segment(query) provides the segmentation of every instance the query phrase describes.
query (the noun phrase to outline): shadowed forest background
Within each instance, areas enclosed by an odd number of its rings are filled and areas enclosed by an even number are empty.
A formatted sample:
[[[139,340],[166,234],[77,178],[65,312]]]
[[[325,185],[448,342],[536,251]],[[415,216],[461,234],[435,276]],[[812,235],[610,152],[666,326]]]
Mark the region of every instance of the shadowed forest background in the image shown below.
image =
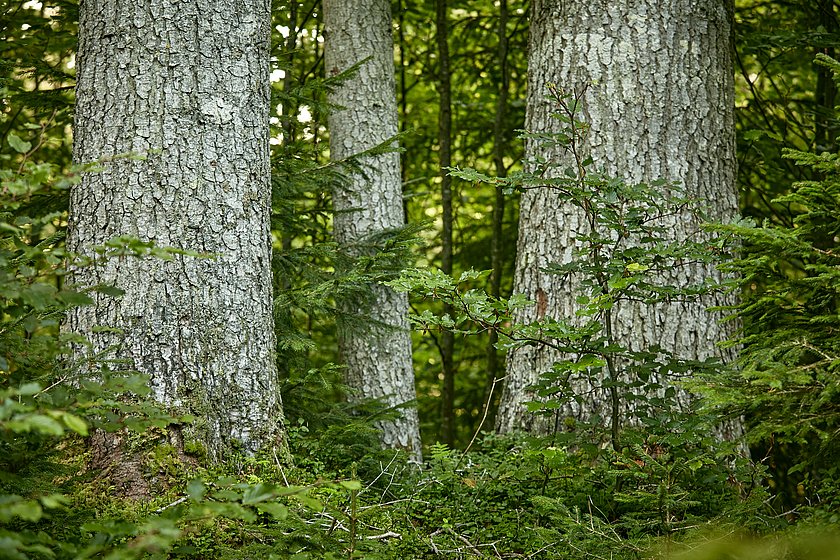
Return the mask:
[[[0,8],[0,442],[0,558],[833,558],[838,557],[840,425],[840,157],[837,144],[838,6],[834,0],[709,2],[699,13],[725,15],[733,33],[720,35],[733,91],[689,72],[685,84],[627,72],[638,84],[670,83],[662,105],[697,107],[717,96],[733,102],[683,136],[696,148],[718,121],[730,127],[733,207],[724,209],[727,177],[706,201],[685,179],[646,175],[643,125],[638,145],[604,123],[636,95],[602,80],[540,65],[529,31],[553,13],[554,3],[437,0],[380,2],[270,2],[271,47],[258,74],[208,79],[223,88],[241,78],[255,87],[253,106],[270,110],[265,130],[241,143],[222,97],[203,93],[202,72],[183,57],[157,73],[143,94],[144,55],[126,62],[107,49],[133,26],[138,45],[157,13],[177,13],[178,3],[145,1],[134,19],[114,19],[108,2],[8,0]],[[155,125],[155,105],[173,83],[196,100],[201,132]],[[251,233],[195,246],[188,236],[205,237],[226,217],[254,206],[266,211]],[[231,206],[213,213],[201,187],[227,172],[249,176]],[[211,311],[172,300],[177,334],[151,283],[173,291],[227,293]],[[521,273],[531,231],[545,234],[567,250]],[[251,25],[249,7],[235,1],[238,28],[211,42],[235,59],[254,45],[224,41]],[[167,164],[196,196],[176,194],[170,214],[145,213],[145,195],[167,209]],[[686,312],[674,328],[645,340],[646,321],[668,322],[672,305]],[[192,336],[216,351],[172,358],[171,346]],[[585,25],[609,9],[596,2],[555,25]],[[218,383],[216,356],[232,348],[240,371]],[[235,271],[249,258],[256,266],[206,288],[217,262]],[[370,42],[385,49],[368,55],[351,41],[373,25],[383,23]],[[396,104],[380,125],[365,124],[384,105],[374,97],[378,88]],[[700,149],[700,167],[717,170],[725,149]],[[91,77],[76,89],[78,51],[90,60]],[[110,120],[122,101],[106,97],[127,83],[124,119]],[[245,322],[232,319],[237,290],[245,294]],[[112,216],[131,212],[134,229],[121,231]],[[245,247],[229,262],[219,255],[234,245]],[[556,232],[546,222],[582,225]],[[542,80],[539,94],[527,91],[529,80]],[[239,185],[225,177],[222,198]],[[697,346],[684,356],[683,338]]]

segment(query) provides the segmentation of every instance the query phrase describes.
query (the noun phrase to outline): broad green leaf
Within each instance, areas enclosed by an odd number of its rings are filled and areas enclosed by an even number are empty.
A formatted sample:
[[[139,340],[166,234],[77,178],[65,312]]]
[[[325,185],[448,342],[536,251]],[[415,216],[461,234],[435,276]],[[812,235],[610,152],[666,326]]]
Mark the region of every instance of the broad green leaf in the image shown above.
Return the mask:
[[[27,432],[37,432],[47,435],[60,436],[64,434],[64,428],[58,421],[48,416],[40,414],[31,414],[17,417],[7,423],[6,427],[14,432],[20,433]]]
[[[206,492],[206,487],[204,483],[200,480],[193,480],[188,483],[186,491],[191,500],[197,502],[203,499],[204,495]]]
[[[354,480],[347,481],[339,481],[339,484],[344,488],[348,490],[355,491],[361,489],[361,485],[360,481]]]
[[[65,413],[60,417],[67,428],[80,435],[84,436],[88,436],[88,426],[84,419],[71,413]]]
[[[275,495],[272,488],[260,483],[249,487],[244,493],[242,503],[246,505],[262,502],[272,499]]]
[[[54,509],[61,508],[69,504],[70,502],[69,498],[63,495],[59,494],[50,494],[52,495],[43,496],[39,498],[41,503],[45,509]]]
[[[8,144],[16,151],[21,154],[29,152],[33,146],[30,142],[22,140],[20,137],[13,133],[10,133],[7,138]]]
[[[43,509],[40,503],[34,500],[25,500],[18,496],[0,496],[4,500],[0,504],[0,520],[8,521],[16,517],[26,521],[35,522],[40,520],[43,516]]]
[[[262,513],[266,513],[279,520],[287,519],[288,513],[288,508],[282,504],[275,502],[263,502],[255,505],[255,508]]]
[[[17,391],[17,394],[23,396],[31,396],[36,394],[42,390],[40,384],[33,382],[22,385]]]

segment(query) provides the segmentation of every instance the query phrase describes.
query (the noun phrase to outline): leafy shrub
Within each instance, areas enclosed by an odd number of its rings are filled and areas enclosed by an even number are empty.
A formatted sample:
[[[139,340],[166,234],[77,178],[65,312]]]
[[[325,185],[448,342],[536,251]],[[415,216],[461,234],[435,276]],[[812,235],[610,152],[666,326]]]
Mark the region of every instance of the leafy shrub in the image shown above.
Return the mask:
[[[750,442],[764,454],[773,474],[772,484],[782,512],[808,504],[810,513],[822,507],[837,514],[837,459],[840,454],[840,306],[840,223],[836,217],[840,202],[840,154],[825,152],[818,154],[786,149],[784,156],[803,168],[811,170],[817,179],[795,183],[792,191],[774,201],[792,208],[796,215],[791,225],[747,222],[718,227],[726,233],[736,235],[743,245],[741,255],[726,266],[740,274],[743,300],[736,312],[745,325],[739,344],[743,346],[738,371],[719,387],[716,398],[747,413]],[[831,68],[836,81],[840,73],[840,63],[820,54],[816,62]]]

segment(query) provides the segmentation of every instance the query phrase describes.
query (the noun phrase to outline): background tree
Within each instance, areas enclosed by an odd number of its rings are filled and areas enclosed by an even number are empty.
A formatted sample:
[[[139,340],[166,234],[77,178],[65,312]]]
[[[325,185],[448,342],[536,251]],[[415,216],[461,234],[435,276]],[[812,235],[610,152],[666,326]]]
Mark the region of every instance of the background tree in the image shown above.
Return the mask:
[[[390,3],[386,0],[371,0],[364,3],[326,0],[323,5],[326,35],[325,63],[328,76],[336,76],[358,65],[353,74],[328,96],[336,108],[329,114],[330,154],[333,161],[342,161],[382,145],[397,134],[398,120],[394,71],[394,50],[391,28]],[[415,397],[407,296],[379,284],[369,283],[344,301],[338,327],[339,347],[348,385],[357,391],[355,398],[380,399],[391,407],[401,407],[397,419],[378,422],[384,446],[405,449],[415,460],[421,457],[419,422],[414,402]],[[335,235],[337,242],[356,258],[373,258],[383,242],[404,224],[399,154],[391,151],[359,158],[362,169],[350,170],[347,180],[336,185],[333,194]]]
[[[500,77],[494,122],[493,160],[495,175],[499,177],[506,177],[508,169],[505,159],[509,142],[508,138],[509,132],[505,126],[509,100],[510,80],[507,28],[509,17],[508,0],[500,0],[499,5],[498,40],[498,50],[497,55]],[[504,242],[505,191],[497,186],[493,203],[491,249],[491,269],[489,294],[495,298],[501,297],[502,279],[504,271]],[[502,377],[502,361],[497,350],[498,334],[495,329],[490,329],[488,339],[488,347],[487,376],[490,384],[488,392],[495,391],[496,381]],[[490,394],[487,406],[494,410],[496,395]],[[488,424],[493,424],[492,417]]]
[[[403,38],[398,48],[398,72],[401,119],[408,133],[402,141],[406,208],[410,223],[426,223],[430,226],[421,233],[427,249],[415,256],[419,267],[438,267],[443,251],[443,212],[440,169],[439,112],[427,109],[440,101],[438,82],[440,60],[436,35],[437,3],[403,0],[397,21]],[[499,61],[500,7],[491,2],[448,0],[448,12],[452,129],[451,160],[455,166],[470,166],[486,172],[494,171],[494,130],[503,75]],[[453,271],[455,278],[468,269],[486,270],[492,268],[491,250],[496,190],[480,183],[470,183],[452,176],[451,191],[453,200],[452,231],[454,252]],[[456,337],[452,360],[457,368],[453,398],[456,446],[467,445],[482,417],[489,387],[487,339]],[[527,8],[519,5],[511,9],[503,30],[508,43],[509,92],[499,126],[504,135],[498,151],[507,170],[518,168],[522,147],[514,132],[523,128],[527,45]],[[424,435],[440,433],[442,423],[441,360],[440,349],[443,332],[433,330],[414,332],[414,354],[420,416]],[[498,222],[502,232],[498,247],[502,271],[500,293],[510,294],[515,245],[518,196],[509,196]],[[416,300],[411,303],[418,313],[443,310],[438,302]]]
[[[268,109],[270,2],[197,2],[188,6],[163,0],[136,2],[91,0],[80,5],[74,148],[74,159],[81,163],[103,161],[101,172],[87,173],[71,194],[68,248],[95,259],[99,247],[118,237],[133,236],[146,243],[200,253],[202,257],[185,254],[169,259],[120,257],[77,271],[72,280],[79,286],[112,284],[125,293],[117,300],[94,294],[94,304],[73,310],[68,317],[68,328],[88,336],[92,344],[83,359],[96,359],[114,352],[111,368],[135,370],[148,375],[155,400],[196,415],[195,436],[205,444],[211,457],[219,460],[234,448],[252,452],[277,445],[282,437],[282,415],[277,391],[268,223],[270,192]]]
[[[632,183],[645,183],[660,179],[682,183],[689,194],[709,203],[709,219],[723,220],[736,213],[732,72],[731,59],[731,6],[724,0],[703,3],[675,0],[667,2],[562,3],[538,1],[531,6],[527,130],[544,133],[558,132],[562,123],[551,117],[556,110],[546,96],[547,85],[555,84],[582,100],[585,119],[591,126],[585,151],[597,168]],[[523,293],[536,304],[520,310],[513,320],[526,323],[546,317],[574,319],[579,288],[575,277],[546,273],[546,266],[569,263],[578,237],[588,231],[584,213],[570,204],[560,204],[550,189],[527,190],[521,201],[514,293]],[[633,351],[658,345],[680,357],[700,359],[723,355],[715,345],[729,337],[724,327],[706,314],[705,305],[725,303],[721,300],[698,303],[672,302],[651,307],[642,302],[628,302],[612,321],[612,334]],[[528,414],[522,403],[535,398],[527,389],[561,357],[555,350],[542,346],[528,346],[509,353],[508,371],[496,427],[504,432],[520,428],[543,432],[555,429],[555,420]],[[573,389],[585,401],[557,412],[562,417],[586,420],[596,415],[608,420],[612,415],[608,388],[585,382]],[[709,266],[680,267],[662,281],[678,286],[686,286],[720,276]],[[700,223],[688,215],[675,214],[661,223],[673,230],[676,239],[699,236]],[[544,154],[535,140],[526,141],[526,157],[563,160],[563,148]],[[632,416],[633,401],[621,402],[621,417]]]
[[[452,91],[449,46],[449,9],[447,0],[436,0],[436,33],[438,68],[437,84],[439,96],[439,115],[438,138],[439,147],[442,233],[441,244],[441,271],[451,275],[453,271],[453,212],[452,179],[448,171],[452,164]],[[450,330],[444,330],[440,336],[440,353],[443,379],[442,390],[442,440],[449,445],[455,445],[455,413],[454,406],[455,392],[454,333]],[[445,304],[444,313],[452,315],[453,310],[451,305]]]

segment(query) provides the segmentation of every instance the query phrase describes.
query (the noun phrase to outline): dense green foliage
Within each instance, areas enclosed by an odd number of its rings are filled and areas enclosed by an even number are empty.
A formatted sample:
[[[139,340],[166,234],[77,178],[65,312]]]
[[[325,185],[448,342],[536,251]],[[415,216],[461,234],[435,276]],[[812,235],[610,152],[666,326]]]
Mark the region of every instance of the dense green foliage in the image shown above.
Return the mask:
[[[669,419],[680,407],[675,386],[680,380],[719,371],[721,364],[715,360],[697,361],[654,346],[631,349],[612,332],[613,318],[634,301],[650,307],[693,302],[725,287],[706,278],[694,285],[678,286],[668,283],[668,273],[684,267],[711,266],[720,259],[725,238],[713,238],[698,231],[686,239],[673,240],[668,238],[668,219],[691,219],[700,224],[700,203],[684,196],[679,185],[662,183],[632,185],[595,169],[592,161],[583,155],[583,145],[590,128],[581,120],[583,91],[571,96],[552,85],[549,94],[557,112],[553,116],[564,125],[556,134],[526,133],[529,138],[549,153],[565,152],[571,156],[567,162],[538,157],[524,165],[528,170],[505,177],[490,177],[470,169],[453,171],[453,175],[470,181],[487,182],[512,193],[533,189],[548,189],[561,202],[582,213],[584,229],[576,232],[574,257],[566,264],[550,264],[545,269],[576,285],[577,316],[558,319],[547,317],[522,325],[512,323],[515,308],[532,304],[519,295],[496,299],[480,289],[465,290],[439,271],[412,271],[390,285],[446,301],[458,314],[436,316],[427,310],[416,319],[422,329],[455,329],[463,335],[495,330],[500,336],[499,348],[507,350],[536,345],[549,347],[563,356],[534,388],[535,400],[528,405],[532,412],[551,417],[554,425],[569,421],[559,413],[572,402],[580,404],[592,396],[579,394],[577,387],[589,387],[603,393],[610,406],[601,407],[611,418],[604,426],[600,417],[566,426],[567,436],[578,446],[585,432],[590,442],[608,442],[617,452],[623,447],[621,433],[627,424],[643,424],[649,432],[644,444],[658,446],[655,434],[682,433],[682,429]],[[630,400],[637,418],[621,420]],[[482,274],[462,273],[459,283],[480,278]]]
[[[515,132],[523,122],[527,8],[517,6],[508,21],[510,98],[502,119],[507,178],[496,177],[492,159],[500,67],[497,58],[497,3],[450,1],[454,144],[455,278],[438,272],[440,216],[433,5],[409,0],[394,2],[406,210],[412,228],[375,239],[362,260],[343,256],[331,239],[330,190],[356,163],[328,164],[325,91],[341,77],[323,79],[320,2],[275,2],[275,102],[284,109],[273,120],[273,236],[278,352],[293,464],[273,455],[234,459],[224,465],[208,465],[198,444],[175,449],[166,436],[167,425],[184,422],[144,399],[148,389],[141,375],[110,373],[106,356],[89,356],[98,378],[82,377],[69,355],[85,342],[60,331],[62,311],[90,300],[62,282],[68,266],[94,266],[63,251],[67,190],[76,178],[69,156],[76,2],[5,2],[0,23],[0,325],[0,558],[658,558],[837,559],[839,544],[824,532],[840,522],[840,385],[840,314],[840,157],[838,153],[832,51],[839,38],[833,1],[792,3],[738,1],[736,8],[740,183],[744,214],[756,220],[713,226],[719,242],[663,245],[647,218],[696,201],[661,197],[662,185],[625,185],[621,180],[576,172],[552,185],[562,195],[598,211],[573,272],[586,274],[583,322],[524,327],[508,322],[513,308],[526,302],[510,292],[517,190],[547,183],[517,172],[522,151]],[[387,282],[413,290],[416,315],[415,360],[427,462],[410,466],[399,453],[379,450],[372,422],[382,412],[375,402],[353,407],[344,402],[334,339],[339,298],[362,298],[369,282]],[[611,341],[602,328],[611,309],[630,295],[652,301],[686,295],[651,281],[657,269],[690,259],[706,260],[733,253],[725,267],[741,276],[735,289],[744,299],[733,311],[743,323],[738,367],[690,363],[652,349],[631,354]],[[544,380],[535,410],[548,413],[576,395],[566,390],[570,375],[591,375],[616,360],[632,363],[633,376],[605,382],[618,398],[638,397],[648,410],[644,429],[595,424],[545,438],[488,434],[495,381],[487,377],[487,332],[502,333],[499,349],[559,339],[576,358],[559,364]],[[92,468],[88,440],[97,429],[123,434],[139,458],[152,495],[145,501],[124,500],[105,473]],[[440,332],[456,330],[456,447],[440,446]],[[506,188],[502,297],[487,295],[490,260],[492,202],[498,188]],[[663,372],[692,371],[706,398],[690,411],[676,411],[668,391],[653,397],[648,391]],[[721,415],[745,415],[754,461],[710,435]],[[101,257],[167,258],[168,250],[124,238],[102,248]],[[610,246],[618,229],[648,238],[651,246]],[[91,287],[116,298],[120,292],[108,286]],[[455,316],[440,315],[446,303],[454,304]],[[582,127],[572,111],[566,124]]]
[[[749,433],[754,443],[767,445],[777,476],[772,485],[781,490],[780,498],[788,508],[800,503],[818,504],[836,512],[830,518],[838,522],[837,486],[840,422],[838,372],[840,357],[837,338],[840,307],[840,252],[840,223],[837,212],[840,207],[840,159],[838,153],[825,151],[817,153],[785,149],[781,155],[803,169],[802,175],[811,178],[794,183],[790,192],[775,199],[774,203],[785,206],[793,212],[791,226],[776,225],[767,219],[763,224],[743,223],[721,228],[737,235],[744,243],[742,254],[726,266],[740,274],[744,297],[738,312],[745,325],[742,343],[740,379],[731,381],[731,391],[727,397],[746,413],[751,425]],[[817,63],[840,75],[840,64],[825,55],[818,55]]]

